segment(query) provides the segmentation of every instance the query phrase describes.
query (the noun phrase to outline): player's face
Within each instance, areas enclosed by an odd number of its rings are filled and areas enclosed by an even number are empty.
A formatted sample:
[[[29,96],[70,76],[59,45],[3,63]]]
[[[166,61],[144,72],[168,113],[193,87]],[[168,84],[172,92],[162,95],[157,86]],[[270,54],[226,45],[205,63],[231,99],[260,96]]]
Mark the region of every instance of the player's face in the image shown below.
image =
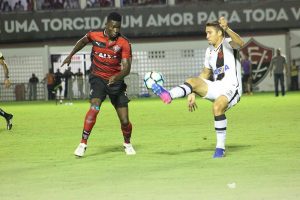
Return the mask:
[[[222,39],[222,32],[217,30],[215,27],[211,26],[207,26],[206,29],[206,37],[208,41],[209,44],[214,46],[219,44]]]
[[[117,38],[120,32],[121,24],[121,22],[118,22],[116,21],[111,20],[107,22],[106,27],[106,34],[107,34],[109,38],[113,40],[113,39]]]

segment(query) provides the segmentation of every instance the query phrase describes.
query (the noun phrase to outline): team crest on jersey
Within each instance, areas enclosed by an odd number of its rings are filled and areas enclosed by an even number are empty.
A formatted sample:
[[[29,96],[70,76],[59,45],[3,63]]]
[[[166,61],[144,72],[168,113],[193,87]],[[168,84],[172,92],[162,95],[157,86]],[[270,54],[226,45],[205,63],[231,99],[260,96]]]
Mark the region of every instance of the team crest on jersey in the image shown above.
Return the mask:
[[[273,56],[274,48],[268,47],[256,41],[255,39],[251,38],[244,46],[240,51],[242,58],[243,59],[248,52],[249,56],[249,60],[251,61],[252,65],[252,82],[254,87],[258,85],[260,82],[264,80],[267,75],[269,71],[270,62],[271,62]]]
[[[114,52],[116,52],[120,51],[121,47],[117,45],[114,45],[112,48]]]

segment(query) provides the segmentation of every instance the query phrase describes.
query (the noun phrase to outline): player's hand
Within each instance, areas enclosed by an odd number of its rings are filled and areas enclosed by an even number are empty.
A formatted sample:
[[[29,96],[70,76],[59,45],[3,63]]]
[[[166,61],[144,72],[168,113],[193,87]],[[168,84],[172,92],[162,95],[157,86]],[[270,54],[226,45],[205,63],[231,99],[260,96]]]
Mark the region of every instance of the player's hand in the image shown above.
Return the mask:
[[[71,62],[71,58],[73,57],[67,56],[60,67],[63,67],[66,63],[67,65],[68,66],[69,66]]]
[[[5,79],[4,82],[5,88],[9,88],[11,84],[9,79]]]
[[[107,86],[108,85],[109,86],[115,83],[116,79],[116,76],[111,76],[109,79]]]
[[[220,25],[223,30],[226,31],[228,28],[228,24],[227,20],[223,17],[220,17],[219,22]]]
[[[188,95],[188,107],[190,112],[192,112],[196,110],[197,109],[197,105],[195,99],[195,94],[194,93],[190,93],[192,94]]]

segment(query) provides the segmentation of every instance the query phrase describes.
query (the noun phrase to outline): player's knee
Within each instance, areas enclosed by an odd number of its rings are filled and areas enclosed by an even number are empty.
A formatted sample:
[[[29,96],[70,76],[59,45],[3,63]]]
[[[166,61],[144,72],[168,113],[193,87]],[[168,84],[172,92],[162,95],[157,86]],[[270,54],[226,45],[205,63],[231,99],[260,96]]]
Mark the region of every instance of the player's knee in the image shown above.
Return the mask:
[[[101,103],[100,99],[91,99],[90,102],[91,103],[91,107],[99,107],[100,108]]]
[[[129,118],[121,118],[120,120],[121,126],[125,126],[124,127],[126,126],[127,127],[130,123],[128,119]]]
[[[213,105],[213,112],[215,116],[220,116],[218,115],[224,114],[224,107],[221,103],[217,102],[216,101]]]
[[[207,84],[200,78],[190,78],[185,82],[189,83],[192,88],[192,91],[203,97],[204,96],[207,94],[208,88]]]
[[[98,101],[94,102],[91,101],[91,103],[89,113],[95,117],[97,116],[100,110],[100,108],[101,102],[96,102]]]
[[[189,86],[192,86],[193,91],[195,87],[196,87],[197,83],[197,82],[196,78],[190,78],[185,81],[189,84],[191,85]]]

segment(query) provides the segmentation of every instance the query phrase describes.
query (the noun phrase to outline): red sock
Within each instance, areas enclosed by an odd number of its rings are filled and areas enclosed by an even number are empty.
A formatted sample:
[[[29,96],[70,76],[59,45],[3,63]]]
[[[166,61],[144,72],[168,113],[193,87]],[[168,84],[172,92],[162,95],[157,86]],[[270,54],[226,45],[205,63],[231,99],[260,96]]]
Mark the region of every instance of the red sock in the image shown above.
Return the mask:
[[[132,125],[130,122],[126,125],[121,125],[121,129],[123,134],[125,144],[126,143],[130,143],[131,134],[132,130]]]
[[[83,143],[87,144],[87,140],[88,140],[90,134],[93,127],[96,122],[96,119],[99,112],[99,110],[98,110],[93,107],[91,107],[87,113],[85,119],[84,124],[84,128],[83,130],[81,143]]]

